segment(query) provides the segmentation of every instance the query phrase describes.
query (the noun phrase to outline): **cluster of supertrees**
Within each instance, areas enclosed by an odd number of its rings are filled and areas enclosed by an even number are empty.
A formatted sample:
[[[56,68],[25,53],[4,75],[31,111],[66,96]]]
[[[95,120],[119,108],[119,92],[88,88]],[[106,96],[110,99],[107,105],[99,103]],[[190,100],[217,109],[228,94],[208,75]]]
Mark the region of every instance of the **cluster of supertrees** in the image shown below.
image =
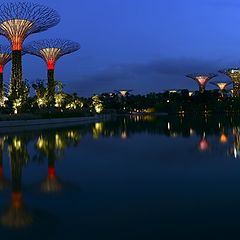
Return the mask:
[[[219,72],[228,76],[231,80],[230,82],[223,82],[225,81],[219,82],[212,82],[210,83],[218,87],[221,93],[223,94],[223,92],[226,88],[228,85],[233,84],[232,95],[235,97],[240,97],[240,68],[230,68],[228,69],[220,70]],[[203,93],[207,84],[209,81],[217,76],[217,74],[210,73],[206,74],[202,74],[196,73],[197,74],[193,74],[185,75],[188,77],[194,80],[198,83],[199,87],[199,92]]]
[[[7,98],[12,100],[14,104],[16,112],[26,100],[29,92],[25,82],[23,79],[22,60],[22,54],[31,54],[42,58],[46,63],[48,72],[47,101],[49,106],[54,106],[54,98],[55,88],[54,71],[57,60],[64,55],[71,53],[80,49],[80,45],[75,42],[58,38],[56,39],[46,39],[32,42],[25,45],[24,44],[25,39],[30,35],[40,32],[45,31],[50,28],[56,26],[60,21],[60,16],[56,11],[48,7],[29,2],[7,2],[0,5],[0,34],[8,39],[10,44],[9,46],[4,46],[0,45],[0,104],[4,106],[4,93],[3,74],[4,66],[10,61],[12,61],[11,77],[8,92],[8,97]]]

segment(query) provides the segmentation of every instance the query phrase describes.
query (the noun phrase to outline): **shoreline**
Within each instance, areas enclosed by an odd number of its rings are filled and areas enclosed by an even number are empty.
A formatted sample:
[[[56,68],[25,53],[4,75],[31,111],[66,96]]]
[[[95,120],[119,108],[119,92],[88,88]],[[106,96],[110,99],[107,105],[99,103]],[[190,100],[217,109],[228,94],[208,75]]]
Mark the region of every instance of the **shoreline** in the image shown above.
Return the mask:
[[[97,115],[95,116],[89,117],[85,117],[63,118],[44,119],[24,120],[12,120],[0,121],[0,133],[18,132],[27,131],[42,130],[51,128],[55,128],[68,127],[81,125],[94,123],[98,121],[106,121],[111,119],[113,117],[110,115]]]

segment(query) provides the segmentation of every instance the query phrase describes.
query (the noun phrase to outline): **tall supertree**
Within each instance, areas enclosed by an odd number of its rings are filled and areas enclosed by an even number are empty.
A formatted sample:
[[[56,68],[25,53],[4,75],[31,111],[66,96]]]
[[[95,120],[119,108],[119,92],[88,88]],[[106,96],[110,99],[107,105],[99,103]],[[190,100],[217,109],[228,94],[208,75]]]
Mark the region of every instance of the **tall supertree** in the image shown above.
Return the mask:
[[[198,83],[199,87],[199,92],[203,93],[205,91],[205,87],[208,82],[209,81],[213,78],[217,76],[218,75],[214,74],[210,73],[211,74],[190,74],[185,76],[188,77],[194,80]]]
[[[224,90],[225,90],[227,86],[231,84],[231,82],[211,82],[210,84],[214,85],[214,86],[218,87],[218,88],[221,93],[221,94],[223,98]]]
[[[227,69],[221,70],[219,72],[224,74],[228,76],[231,80],[233,84],[233,97],[240,97],[240,68],[231,68]]]
[[[10,61],[12,56],[11,54],[11,50],[10,46],[6,46],[0,45],[0,106],[3,106],[4,104],[4,89],[3,76],[4,66]]]
[[[43,59],[45,62],[47,66],[48,72],[48,98],[49,106],[54,106],[55,83],[54,76],[55,65],[58,59],[65,55],[69,54],[76,51],[80,49],[80,45],[79,43],[68,40],[60,39],[56,38],[58,39],[46,39],[32,42],[24,47],[24,52],[37,56]]]
[[[12,69],[10,89],[10,94],[13,99],[21,98],[23,93],[22,92],[24,88],[22,72],[22,47],[23,43],[27,36],[39,32],[44,31],[54,26],[59,23],[60,17],[56,11],[52,9],[38,4],[27,2],[12,2],[8,3],[4,3],[0,5],[0,34],[6,37],[10,41],[12,49]]]

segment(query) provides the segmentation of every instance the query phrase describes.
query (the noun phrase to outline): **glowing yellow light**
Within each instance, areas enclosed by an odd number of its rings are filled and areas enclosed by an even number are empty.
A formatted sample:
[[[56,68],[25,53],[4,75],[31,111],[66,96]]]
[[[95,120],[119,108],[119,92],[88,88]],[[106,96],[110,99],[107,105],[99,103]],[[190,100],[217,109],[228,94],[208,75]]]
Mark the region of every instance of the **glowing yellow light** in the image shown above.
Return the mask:
[[[38,149],[42,149],[45,144],[44,142],[45,142],[43,138],[41,137],[39,137],[37,143],[37,147]]]
[[[16,150],[19,150],[21,147],[21,141],[16,139],[15,137],[13,140],[13,145]]]
[[[222,91],[226,88],[227,84],[228,83],[217,83],[218,88]]]
[[[37,103],[39,107],[42,107],[47,105],[47,99],[43,97],[44,98],[37,98]]]
[[[103,123],[95,123],[95,125],[93,129],[92,130],[93,134],[93,138],[96,139],[98,139],[101,134],[102,134],[103,130]]]
[[[64,143],[61,137],[57,134],[56,133],[55,138],[56,148],[59,149],[64,149],[65,145],[64,147]]]
[[[59,93],[55,95],[55,106],[57,107],[61,107],[64,102],[65,98],[65,94],[61,93]]]

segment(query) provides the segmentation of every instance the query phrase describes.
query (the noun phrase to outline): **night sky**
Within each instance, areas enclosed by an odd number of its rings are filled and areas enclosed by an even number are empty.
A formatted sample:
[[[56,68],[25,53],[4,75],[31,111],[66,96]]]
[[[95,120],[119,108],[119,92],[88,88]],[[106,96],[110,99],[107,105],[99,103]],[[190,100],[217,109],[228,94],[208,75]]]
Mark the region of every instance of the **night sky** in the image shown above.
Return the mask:
[[[183,75],[193,72],[215,72],[222,68],[240,66],[240,5],[239,0],[67,0],[34,0],[37,2],[56,9],[62,17],[59,25],[44,32],[29,36],[25,42],[44,38],[59,37],[77,41],[83,46],[80,51],[66,56],[59,60],[56,66],[56,80],[61,80],[65,85],[65,91],[71,93],[76,92],[81,96],[88,96],[117,89],[132,89],[134,94],[161,91],[165,89],[180,88],[186,88],[197,90],[197,84]],[[24,56],[24,77],[30,81],[40,78],[46,78],[46,69],[43,61],[39,58],[31,56]],[[5,76],[5,81],[8,81],[11,64],[7,64]],[[228,80],[221,73],[216,79]],[[6,41],[1,36],[2,44]]]

